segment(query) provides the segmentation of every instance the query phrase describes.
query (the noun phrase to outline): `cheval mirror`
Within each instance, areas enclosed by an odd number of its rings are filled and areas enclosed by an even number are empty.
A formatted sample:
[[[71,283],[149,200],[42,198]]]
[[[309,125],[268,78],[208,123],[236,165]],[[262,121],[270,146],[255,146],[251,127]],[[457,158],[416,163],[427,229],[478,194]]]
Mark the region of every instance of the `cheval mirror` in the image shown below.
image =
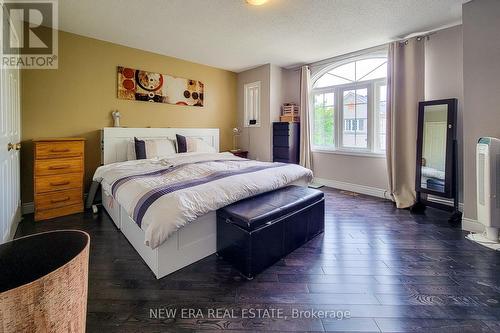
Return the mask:
[[[453,212],[448,221],[454,225],[461,221],[461,214],[458,204],[458,195],[456,123],[457,99],[444,99],[439,100],[420,102],[418,113],[417,149],[416,164],[416,203],[412,208],[412,212],[422,212],[428,206]],[[446,204],[446,200],[438,199],[443,198],[453,202],[453,206]]]

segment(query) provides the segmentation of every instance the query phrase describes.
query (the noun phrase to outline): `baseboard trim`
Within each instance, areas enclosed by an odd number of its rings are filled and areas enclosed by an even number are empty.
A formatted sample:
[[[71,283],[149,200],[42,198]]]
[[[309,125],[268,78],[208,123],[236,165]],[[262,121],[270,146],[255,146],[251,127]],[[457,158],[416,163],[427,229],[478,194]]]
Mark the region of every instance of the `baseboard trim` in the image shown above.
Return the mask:
[[[484,225],[474,219],[463,217],[462,220],[462,230],[473,232],[477,232],[481,233],[484,232]]]
[[[342,190],[354,192],[367,195],[386,199],[391,200],[388,194],[388,190],[362,185],[344,182],[333,180],[321,178],[314,178],[314,182],[323,184],[326,186]]]
[[[326,186],[342,190],[350,191],[371,196],[382,198],[389,200],[392,200],[388,195],[388,190],[378,188],[355,184],[350,183],[315,177],[313,181],[322,184]],[[476,232],[484,232],[484,226],[476,220],[468,218],[462,217],[462,229],[467,231]],[[440,203],[446,204],[450,201],[437,197],[433,197],[428,200]],[[463,212],[464,203],[459,203],[459,210]]]
[[[442,198],[434,196],[428,196],[427,199],[429,201],[445,205],[453,206],[453,200],[451,199]],[[464,203],[459,202],[459,211],[463,212],[464,204]]]

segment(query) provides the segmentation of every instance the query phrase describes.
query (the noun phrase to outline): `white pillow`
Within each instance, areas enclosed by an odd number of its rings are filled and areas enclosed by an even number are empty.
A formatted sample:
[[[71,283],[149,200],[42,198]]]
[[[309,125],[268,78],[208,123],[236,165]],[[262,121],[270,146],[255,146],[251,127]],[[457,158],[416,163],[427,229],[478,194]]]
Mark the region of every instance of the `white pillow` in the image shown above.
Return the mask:
[[[187,148],[187,152],[199,152],[212,153],[216,153],[216,149],[203,140],[198,138],[188,137],[186,139]]]
[[[157,139],[143,139],[139,138],[137,139],[145,141],[146,154],[146,158],[149,159],[157,157],[162,157],[171,155],[176,154],[176,150],[175,145],[173,141],[167,138]]]
[[[145,142],[146,154],[147,159],[166,156],[176,154],[176,149],[174,140],[166,138],[137,138]],[[127,148],[127,160],[136,160],[135,144],[135,140],[131,139],[128,143]]]
[[[128,161],[132,160],[136,160],[135,145],[135,141],[132,139],[128,141],[127,148],[127,159]]]

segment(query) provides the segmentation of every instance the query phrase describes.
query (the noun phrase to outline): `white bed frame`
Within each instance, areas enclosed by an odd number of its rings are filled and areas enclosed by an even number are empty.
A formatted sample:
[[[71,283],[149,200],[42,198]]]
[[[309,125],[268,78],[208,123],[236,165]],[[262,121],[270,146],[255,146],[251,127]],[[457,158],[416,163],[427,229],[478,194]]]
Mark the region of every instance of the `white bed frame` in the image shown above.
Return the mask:
[[[159,279],[177,270],[193,263],[216,252],[216,213],[212,212],[200,217],[195,221],[180,229],[167,239],[164,243],[154,250],[144,244],[145,233],[125,211],[102,186],[102,198],[103,206],[117,226],[136,250],[155,275]],[[144,138],[150,138],[167,137],[175,140],[177,134],[189,137],[196,137],[202,139],[219,151],[219,129],[153,128],[104,128],[101,133],[102,157],[102,164],[108,164],[127,160],[127,148],[129,141],[135,137]]]

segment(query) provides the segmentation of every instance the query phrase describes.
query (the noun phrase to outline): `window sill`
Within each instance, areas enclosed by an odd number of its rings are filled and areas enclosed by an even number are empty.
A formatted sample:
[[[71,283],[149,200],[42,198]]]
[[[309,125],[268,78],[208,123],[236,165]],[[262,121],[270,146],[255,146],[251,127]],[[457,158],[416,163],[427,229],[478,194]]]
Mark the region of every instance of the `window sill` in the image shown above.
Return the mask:
[[[379,158],[386,159],[386,154],[384,153],[378,153],[367,151],[356,151],[346,150],[334,149],[330,149],[312,148],[311,152],[316,153],[322,153],[331,154],[344,155],[353,156],[366,157]]]

